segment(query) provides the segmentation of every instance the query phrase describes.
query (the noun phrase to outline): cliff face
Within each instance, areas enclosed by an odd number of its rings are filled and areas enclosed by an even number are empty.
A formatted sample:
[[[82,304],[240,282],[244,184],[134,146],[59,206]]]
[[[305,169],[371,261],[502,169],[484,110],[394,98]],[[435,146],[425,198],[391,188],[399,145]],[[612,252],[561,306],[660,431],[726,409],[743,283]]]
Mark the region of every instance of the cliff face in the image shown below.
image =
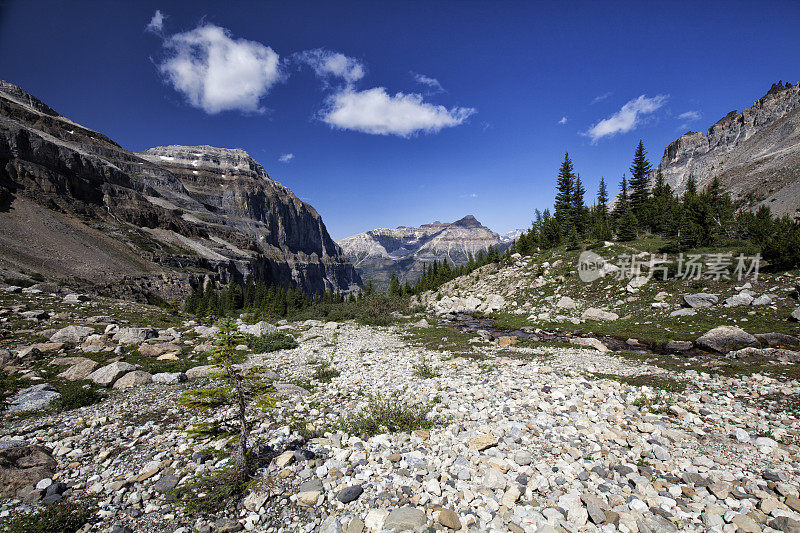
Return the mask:
[[[320,216],[287,188],[270,179],[262,167],[242,150],[229,150],[204,146],[155,148],[139,154],[129,152],[101,134],[75,124],[11,83],[0,82],[0,221],[4,230],[0,240],[0,267],[10,270],[24,269],[59,278],[79,278],[103,292],[150,293],[169,298],[184,295],[192,284],[207,278],[220,282],[252,276],[285,286],[295,283],[308,292],[346,290],[360,283],[359,276],[327,233]]]
[[[467,262],[469,254],[475,255],[479,250],[486,250],[489,246],[504,247],[506,241],[497,234],[484,226],[471,215],[452,223],[443,223],[438,221],[418,227],[399,227],[395,229],[376,229],[340,240],[338,243],[364,279],[370,279],[380,286],[387,284],[392,272],[396,272],[399,278],[413,282],[421,275],[423,264],[446,259],[452,264],[462,264]]]
[[[660,163],[667,182],[679,193],[683,193],[689,176],[694,175],[701,189],[716,176],[727,190],[736,196],[750,199],[754,205],[767,204],[778,214],[794,214],[800,207],[800,84],[796,85],[778,83],[772,86],[768,93],[742,112],[732,111],[709,128],[708,133],[690,132],[680,137],[666,148]]]

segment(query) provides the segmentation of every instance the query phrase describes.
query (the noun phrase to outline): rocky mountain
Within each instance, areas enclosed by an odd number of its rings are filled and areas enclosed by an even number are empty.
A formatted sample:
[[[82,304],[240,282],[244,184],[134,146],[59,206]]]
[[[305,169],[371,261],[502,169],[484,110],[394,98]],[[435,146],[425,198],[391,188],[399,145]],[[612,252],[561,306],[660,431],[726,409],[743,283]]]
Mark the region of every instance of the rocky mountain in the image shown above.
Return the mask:
[[[141,153],[130,152],[103,135],[75,123],[11,83],[0,81],[0,248],[0,267],[8,272],[35,272],[51,278],[94,286],[97,291],[118,294],[131,291],[137,296],[152,294],[170,298],[185,294],[192,284],[207,278],[218,282],[253,277],[286,286],[293,283],[308,291],[346,290],[359,284],[361,279],[329,235],[322,220],[314,208],[298,199],[290,190],[269,177],[261,165],[243,151],[204,146],[192,147],[175,146],[154,148]]]
[[[393,271],[397,273],[398,277],[412,282],[418,278],[422,271],[423,264],[446,259],[452,264],[467,263],[469,254],[475,254],[492,246],[504,248],[511,240],[504,240],[499,235],[483,225],[470,214],[459,220],[451,223],[434,222],[417,227],[409,227],[401,226],[395,229],[376,229],[340,240],[338,243],[364,279],[368,279],[381,286],[387,283]]]
[[[664,152],[660,165],[667,182],[679,193],[684,192],[689,176],[694,175],[701,189],[715,177],[719,178],[724,188],[735,196],[750,199],[754,205],[768,204],[776,214],[795,214],[800,208],[800,85],[779,82],[750,107],[741,112],[732,111],[709,128],[707,133],[688,132],[670,144]]]

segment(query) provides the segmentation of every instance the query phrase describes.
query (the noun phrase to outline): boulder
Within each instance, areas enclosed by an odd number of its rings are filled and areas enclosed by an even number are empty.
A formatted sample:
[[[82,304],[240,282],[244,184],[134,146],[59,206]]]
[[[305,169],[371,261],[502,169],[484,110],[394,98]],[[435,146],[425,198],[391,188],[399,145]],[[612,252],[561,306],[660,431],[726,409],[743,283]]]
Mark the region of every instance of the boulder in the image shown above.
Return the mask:
[[[201,337],[210,337],[214,336],[220,332],[219,327],[215,326],[196,326],[193,331]]]
[[[50,407],[52,403],[61,398],[61,394],[54,389],[49,383],[42,383],[21,390],[9,399],[7,411],[12,413],[35,410],[46,409]]]
[[[718,326],[700,337],[695,342],[696,345],[704,349],[720,353],[726,353],[730,351],[750,346],[759,348],[760,344],[754,336],[735,326]]]
[[[629,292],[633,293],[638,292],[639,289],[649,282],[649,278],[645,276],[636,276],[627,284],[626,289]]]
[[[762,305],[767,305],[771,304],[775,296],[771,294],[764,294],[752,300],[751,305],[757,306]]]
[[[764,347],[777,347],[800,348],[800,339],[790,335],[773,332],[772,333],[756,334],[754,335]]]
[[[718,298],[716,295],[707,293],[695,293],[697,294],[685,295],[683,297],[684,301],[690,308],[695,308],[709,307],[718,304]]]
[[[735,295],[730,297],[725,300],[724,305],[727,307],[734,307],[746,305],[750,305],[754,300],[752,296],[744,292]]]
[[[87,352],[113,351],[116,346],[107,335],[92,334],[85,339],[81,346],[82,351]]]
[[[181,351],[181,347],[173,343],[160,343],[156,344],[143,344],[138,347],[138,351],[141,355],[149,357],[159,357],[171,353],[178,353]]]
[[[151,383],[153,376],[147,372],[138,370],[127,373],[116,381],[113,385],[113,388],[118,389],[130,388],[133,387]]]
[[[4,449],[0,452],[0,496],[7,498],[15,497],[20,489],[36,484],[43,479],[50,478],[55,474],[57,463],[48,449],[37,445],[17,446]]]
[[[87,376],[87,379],[89,379],[99,386],[107,387],[111,387],[114,383],[118,379],[127,373],[136,370],[135,366],[125,362],[119,361],[97,369]]]
[[[492,294],[487,297],[483,304],[479,306],[479,310],[483,311],[486,313],[491,313],[499,310],[505,308],[506,302],[503,296],[496,294]]]
[[[562,310],[570,310],[575,309],[578,307],[576,302],[571,298],[567,296],[562,296],[556,304],[556,308]]]
[[[185,372],[187,379],[196,379],[208,377],[215,373],[222,370],[214,365],[204,365],[202,366],[192,367]]]
[[[792,320],[796,322],[800,322],[800,307],[799,307],[793,311],[790,315],[790,320]]]
[[[606,311],[601,309],[595,308],[590,308],[582,313],[581,318],[584,320],[607,321],[616,321],[620,317],[615,313]]]
[[[589,347],[593,348],[601,352],[608,352],[609,350],[601,341],[595,338],[588,337],[584,338],[573,338],[569,340],[573,344]]]
[[[158,337],[158,331],[152,328],[140,327],[126,327],[118,329],[118,332],[113,335],[112,339],[120,345],[129,345],[140,344],[148,339]]]
[[[97,369],[100,365],[96,362],[87,358],[75,358],[73,359],[81,359],[59,374],[58,377],[71,381],[87,379],[89,375]]]
[[[671,317],[678,317],[693,316],[698,313],[692,308],[683,308],[672,312],[668,315]]]
[[[502,336],[497,338],[497,343],[499,347],[503,348],[512,346],[518,343],[519,339],[514,336]]]
[[[408,506],[392,510],[383,525],[383,529],[393,531],[397,533],[407,531],[420,532],[424,531],[427,524],[427,516],[423,510]]]
[[[187,380],[187,376],[182,372],[176,372],[172,373],[159,373],[152,375],[152,382],[161,384],[174,385],[182,382]]]
[[[89,297],[82,294],[72,293],[67,295],[62,299],[63,303],[77,304],[77,303],[89,301]]]
[[[671,340],[666,343],[665,348],[668,352],[682,352],[690,350],[693,348],[693,343],[690,341],[679,341]]]
[[[70,325],[59,330],[50,337],[50,342],[68,342],[78,344],[90,335],[94,333],[93,329],[89,327],[83,326]]]
[[[264,321],[261,321],[252,325],[244,324],[240,324],[237,329],[242,333],[252,335],[259,337],[269,334],[277,333],[278,331],[277,327]]]
[[[493,435],[487,434],[480,434],[469,438],[467,441],[468,448],[473,450],[482,451],[489,448],[498,445],[498,440]]]

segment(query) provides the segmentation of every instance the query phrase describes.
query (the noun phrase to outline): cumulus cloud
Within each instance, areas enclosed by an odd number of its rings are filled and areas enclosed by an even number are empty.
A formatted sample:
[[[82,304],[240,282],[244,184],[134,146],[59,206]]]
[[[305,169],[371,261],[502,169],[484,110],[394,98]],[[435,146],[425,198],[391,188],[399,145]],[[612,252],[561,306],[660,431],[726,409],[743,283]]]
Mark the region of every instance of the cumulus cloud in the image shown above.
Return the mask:
[[[294,159],[294,157],[295,157],[293,153],[286,153],[288,154],[283,154],[279,156],[278,160],[283,163],[288,163]]]
[[[145,32],[146,31],[158,34],[162,33],[164,20],[166,17],[159,11],[161,10],[156,10],[153,16],[148,24],[145,28]]]
[[[348,88],[333,95],[328,99],[327,106],[321,113],[321,119],[334,128],[358,131],[371,134],[386,135],[395,135],[406,138],[420,132],[435,133],[444,128],[460,125],[477,111],[472,108],[454,107],[450,109],[424,102],[420,94],[406,94],[399,92],[390,96],[382,86],[367,90],[357,91]]]
[[[568,122],[568,118],[566,116],[562,116],[562,117],[558,122],[558,124],[563,125],[567,123]]]
[[[263,112],[260,101],[274,85],[284,78],[279,61],[279,55],[269,47],[258,42],[232,38],[228,30],[211,24],[204,24],[188,32],[174,34],[162,42],[167,57],[157,66],[168,84],[184,96],[189,104],[211,114],[229,110],[237,110],[245,112]]]
[[[651,98],[642,95],[637,98],[629,101],[623,105],[621,109],[609,117],[600,121],[590,128],[585,134],[589,136],[593,144],[605,137],[615,135],[619,133],[626,133],[636,128],[642,122],[642,116],[652,113],[661,108],[668,99],[668,95],[657,95]]]
[[[437,79],[419,73],[411,72],[412,75],[417,83],[424,85],[430,88],[434,92],[444,92],[444,88]]]
[[[332,77],[341,79],[347,83],[351,84],[363,78],[366,70],[363,64],[357,60],[340,53],[318,48],[319,49],[309,50],[295,54],[294,58],[298,61],[311,67],[317,76],[325,80]]]
[[[592,100],[591,104],[595,104],[600,102],[610,97],[614,93],[610,92],[606,92],[606,93],[597,96]]]

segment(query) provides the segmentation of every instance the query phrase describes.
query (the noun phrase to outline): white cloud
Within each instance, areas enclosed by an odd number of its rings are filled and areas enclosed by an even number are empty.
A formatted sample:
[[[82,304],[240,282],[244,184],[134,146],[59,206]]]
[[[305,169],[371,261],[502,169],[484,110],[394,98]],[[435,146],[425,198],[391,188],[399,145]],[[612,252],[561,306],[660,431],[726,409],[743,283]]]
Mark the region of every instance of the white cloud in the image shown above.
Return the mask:
[[[370,134],[387,135],[395,135],[406,138],[420,132],[435,133],[446,127],[458,126],[477,111],[473,108],[454,107],[450,109],[424,102],[420,94],[406,94],[399,92],[393,96],[388,94],[383,86],[361,91],[355,91],[349,88],[339,92],[328,99],[327,106],[321,113],[322,120],[335,128],[359,131]]]
[[[437,79],[422,74],[411,72],[415,80],[420,84],[427,86],[432,89],[433,92],[445,92],[445,90]]]
[[[288,154],[283,154],[279,156],[278,160],[283,163],[288,163],[293,160],[295,156],[291,153],[286,153]]]
[[[340,78],[349,84],[351,84],[363,78],[366,70],[363,64],[357,60],[340,53],[318,48],[319,49],[309,50],[295,54],[295,59],[311,67],[317,76],[323,79],[333,77]]]
[[[610,97],[614,93],[610,92],[606,92],[606,93],[597,96],[592,100],[591,104],[595,104],[600,102]]]
[[[624,104],[620,110],[609,117],[600,121],[589,129],[585,134],[589,136],[593,145],[603,137],[611,136],[621,133],[626,133],[634,129],[641,123],[642,115],[650,114],[661,108],[668,99],[668,95],[658,95],[651,98],[642,95],[637,98],[631,100]]]
[[[158,34],[162,33],[164,19],[167,17],[161,13],[160,10],[156,10],[153,16],[148,24],[145,28],[145,32],[146,31]]]
[[[558,124],[563,125],[567,123],[568,122],[568,118],[566,116],[562,116],[562,117],[558,122]]]
[[[701,119],[701,114],[697,111],[691,110],[693,111],[688,111],[678,115],[678,118],[685,121],[693,121]]]
[[[463,198],[474,199],[478,197],[478,194],[476,193],[470,193],[468,194],[464,194],[460,195],[460,198]]]
[[[206,24],[188,32],[174,34],[164,40],[163,45],[168,57],[157,66],[167,82],[185,97],[189,104],[211,114],[229,110],[239,110],[245,112],[263,112],[259,102],[274,85],[284,78],[279,62],[279,55],[269,47],[258,42],[232,38],[226,29],[210,24]]]

